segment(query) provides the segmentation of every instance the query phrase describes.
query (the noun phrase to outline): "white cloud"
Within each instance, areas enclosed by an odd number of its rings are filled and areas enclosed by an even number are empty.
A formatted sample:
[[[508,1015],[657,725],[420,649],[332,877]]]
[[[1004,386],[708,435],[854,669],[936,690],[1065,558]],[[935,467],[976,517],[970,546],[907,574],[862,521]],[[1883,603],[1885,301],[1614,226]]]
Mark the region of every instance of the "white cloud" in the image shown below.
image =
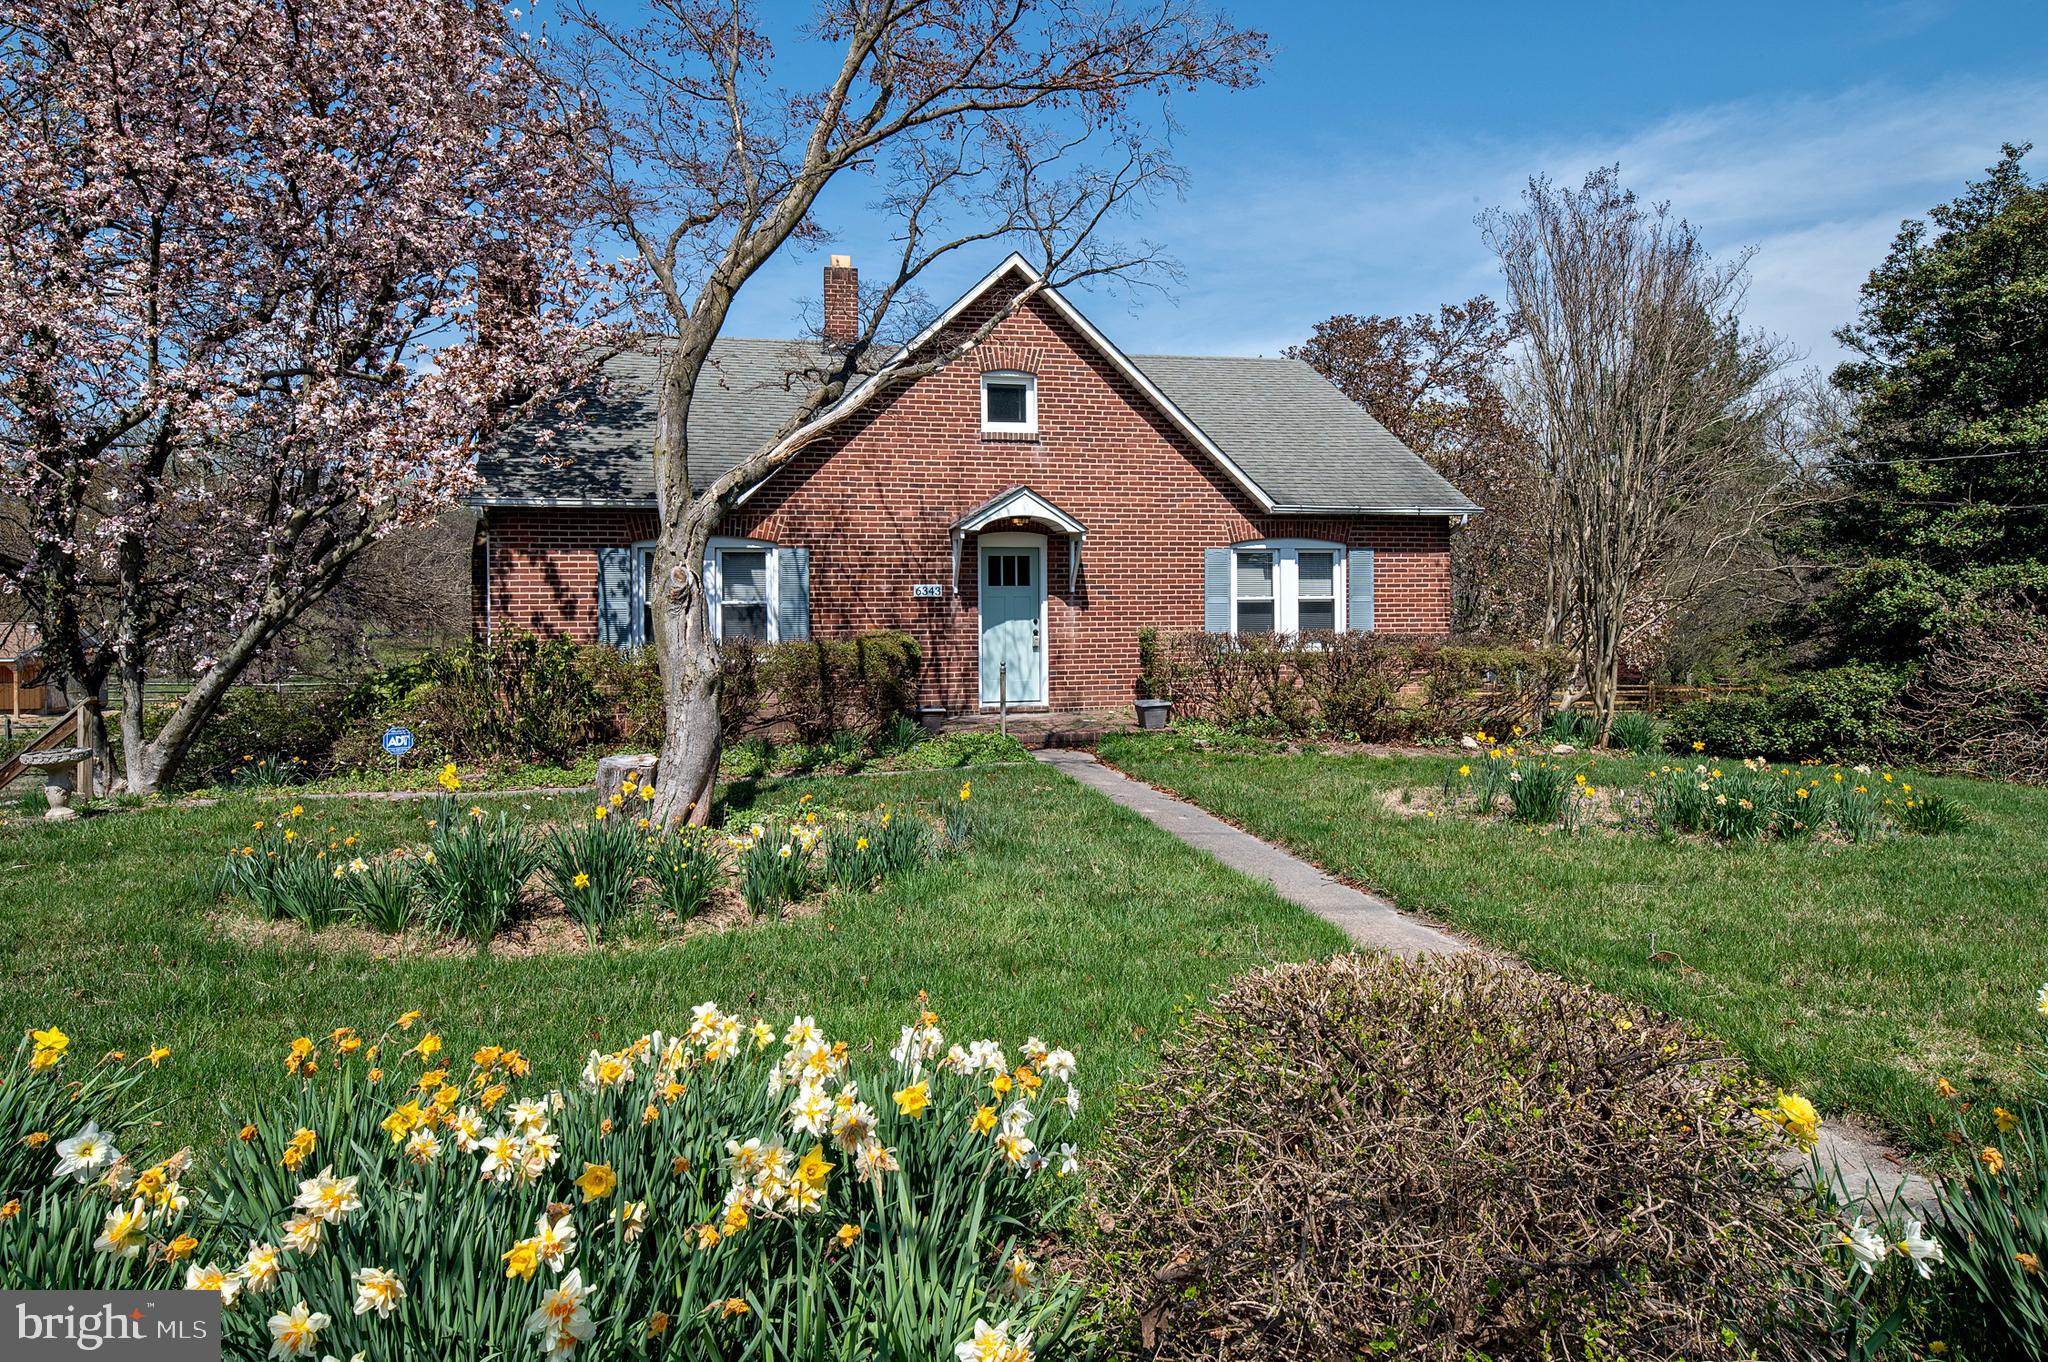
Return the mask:
[[[1473,217],[1488,206],[1511,203],[1531,172],[1572,183],[1594,166],[1619,162],[1623,180],[1648,201],[1667,200],[1721,253],[1756,246],[1748,318],[1826,366],[1842,355],[1830,332],[1854,316],[1857,289],[1903,220],[1949,198],[1997,156],[1999,144],[2048,123],[2048,82],[1956,85],[1914,92],[1869,85],[1831,96],[1742,101],[1683,113],[1613,139],[1564,142],[1537,135],[1381,149],[1300,148],[1239,171],[1199,179],[1188,200],[1146,224],[1189,269],[1177,306],[1153,301],[1134,318],[1106,317],[1111,332],[1132,349],[1269,353],[1304,336],[1313,322],[1336,311],[1409,312],[1500,287]]]

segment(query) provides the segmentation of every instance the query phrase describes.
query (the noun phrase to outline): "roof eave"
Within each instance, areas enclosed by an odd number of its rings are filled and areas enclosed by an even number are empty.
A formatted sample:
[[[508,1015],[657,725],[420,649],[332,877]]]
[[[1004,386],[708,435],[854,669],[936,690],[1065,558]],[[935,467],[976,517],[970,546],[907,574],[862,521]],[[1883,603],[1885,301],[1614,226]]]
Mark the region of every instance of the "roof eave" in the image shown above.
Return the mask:
[[[1469,516],[1483,513],[1483,507],[1470,503],[1452,505],[1392,505],[1370,504],[1334,505],[1276,505],[1271,513],[1278,515],[1392,515],[1423,517],[1446,516]]]
[[[652,498],[630,499],[609,499],[589,498],[480,496],[468,499],[466,504],[478,510],[499,509],[602,509],[635,510],[658,509],[658,501]]]

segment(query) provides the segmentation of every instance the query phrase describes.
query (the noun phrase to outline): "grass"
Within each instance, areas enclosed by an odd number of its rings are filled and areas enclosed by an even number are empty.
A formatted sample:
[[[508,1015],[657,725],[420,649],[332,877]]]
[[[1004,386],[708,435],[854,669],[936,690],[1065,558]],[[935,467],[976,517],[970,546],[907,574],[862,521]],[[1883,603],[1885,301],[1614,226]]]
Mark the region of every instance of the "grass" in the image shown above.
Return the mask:
[[[1119,735],[1104,742],[1101,755],[1131,775],[1176,792],[1342,876],[1530,962],[1695,1021],[1724,1037],[1773,1081],[1811,1096],[1826,1112],[1857,1111],[1919,1148],[1939,1146],[1954,1118],[1932,1088],[1936,1075],[1981,1094],[2016,1092],[2036,1079],[2018,1048],[2039,1036],[2032,995],[2048,970],[2048,791],[1976,781],[1927,779],[1923,787],[1962,801],[1974,818],[1961,832],[1859,846],[1776,842],[1721,845],[1643,835],[1569,835],[1453,816],[1426,820],[1387,809],[1387,793],[1440,788],[1447,759],[1201,751],[1183,738]],[[1589,776],[1600,787],[1629,787],[1641,779],[1642,759],[1596,760]]]
[[[813,1014],[833,1035],[888,1047],[925,989],[949,1036],[996,1035],[1012,1047],[1033,1032],[1081,1056],[1085,1128],[1102,1120],[1115,1082],[1147,1063],[1179,1010],[1252,965],[1324,955],[1344,944],[1334,930],[1065,778],[1037,766],[975,771],[976,842],[963,853],[907,871],[872,894],[833,896],[819,914],[717,935],[551,956],[398,956],[242,945],[207,916],[214,906],[200,882],[252,820],[290,804],[291,790],[199,808],[158,808],[53,825],[11,819],[0,830],[0,927],[11,948],[0,959],[0,1019],[9,1033],[60,1023],[81,1055],[164,1043],[174,1052],[148,1088],[164,1104],[167,1141],[215,1140],[254,1089],[277,1093],[289,1040],[345,1024],[376,1031],[403,1009],[422,1008],[458,1054],[486,1041],[522,1047],[542,1081],[574,1082],[586,1051],[688,1021],[690,1006],[706,998],[786,1024],[793,1013]],[[949,796],[959,788],[957,771],[751,784],[736,796],[736,811],[813,794],[820,806],[855,809]],[[420,838],[421,805],[370,800],[309,803],[302,824],[357,832],[369,851]],[[549,800],[482,797],[479,804],[550,816]]]

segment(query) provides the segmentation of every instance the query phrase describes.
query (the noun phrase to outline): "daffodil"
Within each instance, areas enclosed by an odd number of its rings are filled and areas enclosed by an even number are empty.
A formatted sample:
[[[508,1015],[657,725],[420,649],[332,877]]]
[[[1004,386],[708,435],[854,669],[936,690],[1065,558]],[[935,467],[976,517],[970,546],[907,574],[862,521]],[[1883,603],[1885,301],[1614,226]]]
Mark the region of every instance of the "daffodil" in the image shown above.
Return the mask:
[[[617,1186],[618,1181],[616,1173],[609,1164],[591,1163],[586,1162],[583,1172],[574,1180],[586,1203],[610,1196]]]
[[[1841,1231],[1838,1237],[1839,1243],[1848,1249],[1853,1256],[1855,1268],[1871,1275],[1889,1251],[1889,1246],[1877,1231],[1863,1224],[1859,1216],[1849,1227]]]
[[[311,1311],[303,1299],[289,1311],[274,1314],[267,1323],[273,1342],[268,1356],[273,1359],[312,1358],[319,1349],[319,1333],[332,1322],[327,1314]]]
[[[120,1156],[119,1150],[93,1120],[89,1122],[75,1134],[57,1143],[58,1162],[53,1174],[56,1178],[69,1176],[80,1182],[87,1181],[96,1170],[113,1164]]]
[[[1922,1279],[1932,1279],[1934,1266],[1945,1261],[1944,1250],[1939,1242],[1926,1234],[1922,1221],[1913,1218],[1906,1223],[1903,1236],[1896,1246],[1899,1252],[1907,1256]]]
[[[335,1178],[330,1164],[312,1178],[301,1181],[298,1194],[292,1203],[294,1207],[323,1222],[338,1223],[362,1206],[357,1177]]]
[[[356,1293],[353,1312],[358,1316],[374,1311],[381,1318],[388,1318],[407,1294],[398,1273],[383,1268],[365,1267],[356,1270],[353,1277]]]
[[[147,1241],[149,1214],[145,1202],[138,1198],[127,1207],[117,1206],[106,1215],[101,1232],[94,1242],[94,1249],[120,1259],[131,1259],[137,1256]]]

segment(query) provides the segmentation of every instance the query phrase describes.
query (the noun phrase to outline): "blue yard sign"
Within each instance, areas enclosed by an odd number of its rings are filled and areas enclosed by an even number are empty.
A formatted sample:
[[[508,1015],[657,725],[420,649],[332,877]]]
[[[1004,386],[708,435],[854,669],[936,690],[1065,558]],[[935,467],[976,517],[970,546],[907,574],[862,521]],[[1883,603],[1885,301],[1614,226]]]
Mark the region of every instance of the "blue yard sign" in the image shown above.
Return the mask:
[[[411,751],[416,743],[415,735],[409,728],[393,725],[382,734],[380,742],[383,751],[394,757],[402,757]]]

